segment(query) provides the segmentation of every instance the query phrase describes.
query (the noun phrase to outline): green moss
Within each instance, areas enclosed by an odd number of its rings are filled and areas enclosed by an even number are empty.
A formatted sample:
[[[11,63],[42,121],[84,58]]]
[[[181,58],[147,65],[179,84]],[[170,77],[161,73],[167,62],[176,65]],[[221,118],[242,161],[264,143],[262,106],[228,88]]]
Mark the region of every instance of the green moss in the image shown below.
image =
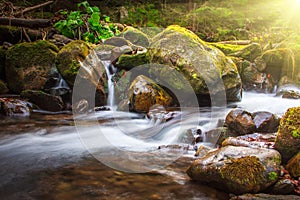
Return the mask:
[[[120,35],[121,36],[122,36],[127,40],[131,42],[131,43],[139,46],[148,47],[149,45],[149,40],[147,35],[141,31],[133,27],[129,26],[127,26]]]
[[[229,187],[234,187],[229,189],[232,191],[240,192],[238,186],[240,185],[244,185],[242,186],[248,185],[251,189],[251,187],[255,187],[256,184],[261,183],[265,181],[265,178],[264,173],[265,169],[257,157],[253,156],[247,156],[249,157],[244,157],[236,159],[230,160],[233,162],[225,165],[220,171],[222,178],[227,182],[228,182]]]
[[[79,61],[84,61],[84,60],[89,53],[90,51],[90,47],[83,41],[77,40],[69,43],[60,50],[56,58],[56,65],[59,71],[63,77],[72,88],[73,85],[79,69],[80,65]]]
[[[275,172],[269,172],[268,174],[268,178],[270,181],[274,181],[278,179],[278,174]]]
[[[117,64],[116,62],[116,67],[127,70],[129,70],[135,67],[140,66],[144,64],[150,63],[149,62],[149,60],[146,54],[147,53],[142,53],[138,54],[130,55],[124,54],[119,57]]]
[[[214,43],[209,43],[213,46],[217,48],[223,52],[223,53],[227,55],[235,53],[241,50],[247,46],[245,45],[236,45],[230,44]]]

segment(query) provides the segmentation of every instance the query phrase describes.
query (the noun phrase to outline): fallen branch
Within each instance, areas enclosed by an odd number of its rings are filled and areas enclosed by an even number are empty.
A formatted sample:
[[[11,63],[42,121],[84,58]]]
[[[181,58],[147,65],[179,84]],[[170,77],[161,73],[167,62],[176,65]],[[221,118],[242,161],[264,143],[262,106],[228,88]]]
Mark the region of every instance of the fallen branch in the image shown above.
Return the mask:
[[[50,19],[24,19],[16,18],[0,17],[0,25],[6,25],[20,27],[33,28],[31,29],[43,28],[50,27],[52,24]]]
[[[29,12],[42,7],[52,4],[54,1],[50,1],[40,4],[38,4],[38,5],[26,8],[23,10],[15,13],[14,16],[22,16],[24,13]]]

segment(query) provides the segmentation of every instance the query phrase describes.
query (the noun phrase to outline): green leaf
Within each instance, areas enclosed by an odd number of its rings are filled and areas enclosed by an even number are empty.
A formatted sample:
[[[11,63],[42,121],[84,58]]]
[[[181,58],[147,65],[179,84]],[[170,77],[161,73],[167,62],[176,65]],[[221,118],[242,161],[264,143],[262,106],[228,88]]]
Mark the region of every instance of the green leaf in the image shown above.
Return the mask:
[[[91,24],[89,25],[95,26],[99,25],[100,19],[100,13],[96,13],[98,12],[94,13],[93,13],[89,19],[88,18],[88,22]]]
[[[87,9],[87,7],[90,7],[88,1],[83,1],[85,2],[82,2],[78,4],[77,5],[78,9],[79,8],[82,6]]]

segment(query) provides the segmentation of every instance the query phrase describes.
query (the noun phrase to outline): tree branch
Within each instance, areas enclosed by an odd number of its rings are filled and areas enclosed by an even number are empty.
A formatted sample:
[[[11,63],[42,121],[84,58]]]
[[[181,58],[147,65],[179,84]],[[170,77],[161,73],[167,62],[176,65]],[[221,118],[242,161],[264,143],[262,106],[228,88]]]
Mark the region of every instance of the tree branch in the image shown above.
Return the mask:
[[[32,29],[43,28],[50,27],[52,24],[50,20],[48,19],[24,19],[16,18],[0,17],[0,25],[5,25],[21,27],[32,28]]]
[[[26,8],[23,10],[15,13],[14,16],[23,16],[21,15],[27,12],[29,12],[42,7],[52,4],[54,1],[49,1],[41,4],[38,4],[38,5]]]

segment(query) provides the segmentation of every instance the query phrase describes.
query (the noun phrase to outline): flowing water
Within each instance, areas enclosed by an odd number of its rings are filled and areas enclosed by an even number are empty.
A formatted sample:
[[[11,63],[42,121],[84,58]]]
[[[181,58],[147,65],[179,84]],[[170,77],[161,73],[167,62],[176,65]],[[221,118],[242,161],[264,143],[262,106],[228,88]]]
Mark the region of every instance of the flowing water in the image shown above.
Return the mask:
[[[200,128],[204,132],[216,126],[219,119],[223,119],[231,108],[225,108],[213,110],[209,108],[197,110],[196,108],[170,112],[173,116],[165,120],[156,115],[150,119],[147,116],[117,111],[105,111],[93,112],[89,114],[76,116],[75,122],[71,113],[53,115],[40,113],[35,113],[27,118],[1,118],[0,143],[0,199],[134,199],[229,199],[228,195],[220,191],[192,182],[186,175],[185,171],[194,158],[192,147],[182,143],[182,137],[188,128]],[[250,112],[259,111],[268,111],[282,116],[287,108],[300,105],[299,100],[282,99],[271,94],[261,94],[245,92],[241,102],[230,106],[245,108]],[[187,148],[158,150],[159,145],[181,144]]]

